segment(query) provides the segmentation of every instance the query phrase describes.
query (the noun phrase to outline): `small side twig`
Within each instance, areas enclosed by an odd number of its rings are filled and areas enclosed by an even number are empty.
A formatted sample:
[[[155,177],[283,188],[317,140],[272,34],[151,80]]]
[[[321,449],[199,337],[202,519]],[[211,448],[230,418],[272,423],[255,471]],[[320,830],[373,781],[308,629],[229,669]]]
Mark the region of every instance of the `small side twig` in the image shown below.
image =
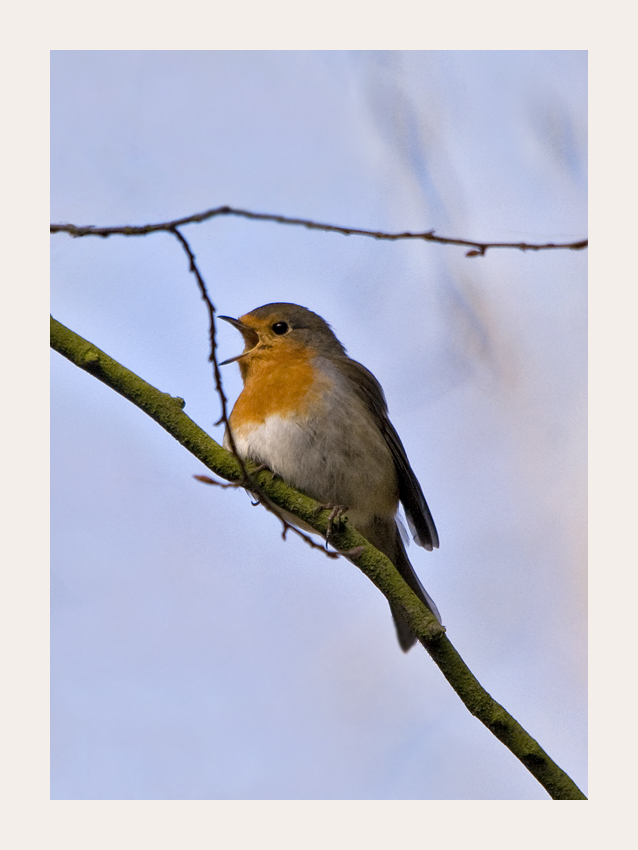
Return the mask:
[[[250,489],[255,495],[259,495],[259,501],[252,503],[256,505],[261,505],[274,514],[282,524],[282,530],[281,535],[283,540],[287,540],[287,533],[291,531],[296,534],[311,548],[321,550],[328,558],[335,559],[340,556],[351,557],[353,553],[348,551],[329,551],[298,528],[290,523],[281,515],[273,504],[263,493],[252,479],[250,483],[250,488],[247,488],[244,480],[236,482],[221,482],[204,475],[194,475],[193,477],[202,483],[218,487],[222,489],[237,488]]]

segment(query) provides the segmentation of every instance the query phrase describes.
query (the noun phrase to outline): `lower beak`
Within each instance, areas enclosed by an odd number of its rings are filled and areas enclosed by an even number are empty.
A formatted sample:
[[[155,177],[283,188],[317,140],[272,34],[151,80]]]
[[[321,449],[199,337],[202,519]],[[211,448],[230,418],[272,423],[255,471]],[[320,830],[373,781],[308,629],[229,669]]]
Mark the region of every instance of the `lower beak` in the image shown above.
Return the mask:
[[[217,317],[229,323],[239,330],[243,337],[245,345],[244,352],[236,356],[223,361],[220,365],[225,365],[237,361],[258,344],[259,338],[255,330],[245,325],[237,319],[230,317],[221,315]]]

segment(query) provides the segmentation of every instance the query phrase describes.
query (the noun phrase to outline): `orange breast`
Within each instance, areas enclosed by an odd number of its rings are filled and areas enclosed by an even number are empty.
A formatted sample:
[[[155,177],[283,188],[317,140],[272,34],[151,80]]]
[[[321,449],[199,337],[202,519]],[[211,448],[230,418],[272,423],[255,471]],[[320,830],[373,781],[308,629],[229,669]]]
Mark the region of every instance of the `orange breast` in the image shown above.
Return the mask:
[[[315,352],[307,351],[302,355],[297,350],[292,356],[280,351],[275,355],[265,352],[242,362],[242,376],[244,380],[244,388],[237,401],[230,416],[231,426],[239,430],[246,425],[259,424],[273,414],[285,417],[294,413],[302,416],[307,415],[313,403],[320,402],[322,394],[330,389],[332,383],[328,378],[317,373],[310,358]]]

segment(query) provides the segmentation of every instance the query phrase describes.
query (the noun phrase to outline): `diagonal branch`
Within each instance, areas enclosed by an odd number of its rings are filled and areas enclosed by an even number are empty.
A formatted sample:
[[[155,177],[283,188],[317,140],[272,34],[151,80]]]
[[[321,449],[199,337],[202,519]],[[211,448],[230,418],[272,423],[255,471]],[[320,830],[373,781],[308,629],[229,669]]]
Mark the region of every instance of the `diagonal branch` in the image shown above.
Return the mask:
[[[466,706],[523,764],[554,799],[587,799],[572,780],[502,706],[498,704],[480,684],[463,661],[431,613],[407,585],[391,562],[346,522],[331,531],[331,542],[354,563],[403,614],[420,641]],[[183,412],[184,400],[159,391],[90,343],[51,318],[51,346],[66,358],[122,395],[150,416],[211,470],[226,480],[244,486],[246,480],[237,458],[220,446]],[[269,472],[247,464],[251,479],[270,502],[293,514],[325,537],[331,511],[321,510],[317,502],[289,487]]]
[[[552,249],[582,250],[588,246],[588,239],[567,243],[483,242],[467,239],[438,236],[434,230],[423,232],[407,232],[390,233],[315,222],[311,220],[280,215],[254,212],[225,205],[169,222],[136,226],[98,227],[92,226],[78,226],[71,224],[51,224],[50,233],[65,232],[75,237],[93,235],[105,238],[111,235],[141,236],[160,231],[176,232],[176,228],[193,223],[200,223],[218,216],[236,216],[251,220],[272,222],[349,235],[358,235],[391,241],[414,239],[442,244],[456,245],[469,248],[466,257],[484,256],[489,248],[511,248],[526,251],[536,251]]]

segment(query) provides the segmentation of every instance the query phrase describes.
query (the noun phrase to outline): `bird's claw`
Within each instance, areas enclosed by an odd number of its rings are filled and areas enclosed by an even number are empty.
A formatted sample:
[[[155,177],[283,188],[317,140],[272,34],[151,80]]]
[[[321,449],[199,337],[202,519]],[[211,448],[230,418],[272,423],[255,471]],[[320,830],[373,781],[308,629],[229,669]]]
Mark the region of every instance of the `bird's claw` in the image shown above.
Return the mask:
[[[335,526],[340,525],[341,524],[348,509],[343,505],[337,505],[329,503],[327,504],[321,504],[317,509],[317,514],[324,510],[330,509],[331,512],[327,520],[326,535],[326,542],[329,543]]]

